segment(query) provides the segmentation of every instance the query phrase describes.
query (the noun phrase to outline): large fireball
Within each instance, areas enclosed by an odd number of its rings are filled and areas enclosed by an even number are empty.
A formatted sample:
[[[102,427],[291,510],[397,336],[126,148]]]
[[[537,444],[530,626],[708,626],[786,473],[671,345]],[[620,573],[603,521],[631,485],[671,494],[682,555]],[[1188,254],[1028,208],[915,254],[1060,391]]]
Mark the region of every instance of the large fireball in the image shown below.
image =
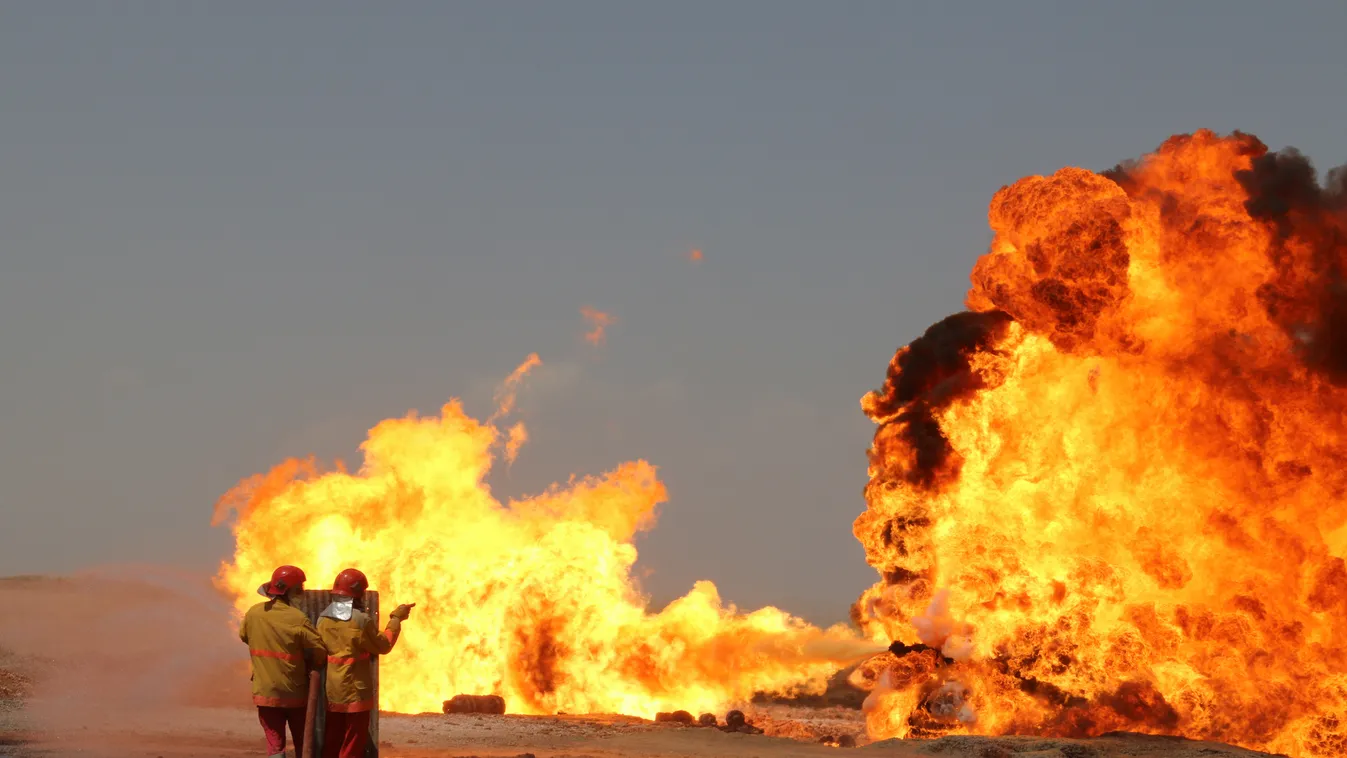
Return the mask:
[[[854,616],[872,637],[932,645],[893,659],[867,704],[872,737],[962,732],[1094,735],[1118,729],[1206,738],[1315,758],[1347,755],[1347,500],[1347,219],[1343,173],[1331,174],[1327,190],[1295,151],[1272,152],[1249,135],[1204,132],[1171,138],[1152,155],[1102,174],[1073,168],[1020,180],[996,193],[988,213],[995,240],[973,269],[966,311],[939,322],[893,357],[885,387],[864,397],[863,408],[876,424],[865,510],[854,529],[882,579],[858,601]]]

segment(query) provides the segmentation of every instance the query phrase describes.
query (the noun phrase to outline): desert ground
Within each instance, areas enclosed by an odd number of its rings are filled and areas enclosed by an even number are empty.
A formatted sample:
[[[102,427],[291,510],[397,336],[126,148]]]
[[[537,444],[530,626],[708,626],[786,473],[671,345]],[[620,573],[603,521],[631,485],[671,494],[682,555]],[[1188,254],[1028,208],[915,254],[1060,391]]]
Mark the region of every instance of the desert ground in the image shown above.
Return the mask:
[[[0,680],[0,754],[42,758],[59,756],[172,758],[262,755],[265,749],[254,710],[248,705],[247,662],[227,621],[228,609],[201,579],[154,567],[119,567],[65,579],[30,577],[0,580]],[[752,735],[617,716],[380,715],[380,756],[415,758],[462,756],[641,756],[650,758],[720,756],[780,758],[833,755],[838,748],[820,744],[820,738],[852,735],[865,755],[959,758],[1064,758],[1257,756],[1265,754],[1222,745],[1139,735],[1109,735],[1091,740],[967,737],[866,743],[862,714],[855,706],[804,707],[775,704],[746,705],[743,712],[764,734]]]
[[[408,758],[436,758],[452,756],[647,756],[651,758],[730,756],[782,758],[835,755],[837,748],[782,736],[727,734],[715,729],[662,725],[621,717],[544,717],[423,714],[416,716],[383,714],[379,755]],[[0,755],[6,750],[17,756],[86,756],[90,758],[146,756],[166,758],[254,756],[265,752],[253,711],[245,708],[181,708],[129,719],[104,720],[48,732],[12,713],[0,717]],[[951,758],[1110,758],[1114,756],[1174,756],[1211,758],[1266,755],[1227,746],[1140,735],[1119,735],[1079,741],[1026,738],[949,737],[928,741],[882,741],[857,748],[862,754],[889,756],[940,756]]]

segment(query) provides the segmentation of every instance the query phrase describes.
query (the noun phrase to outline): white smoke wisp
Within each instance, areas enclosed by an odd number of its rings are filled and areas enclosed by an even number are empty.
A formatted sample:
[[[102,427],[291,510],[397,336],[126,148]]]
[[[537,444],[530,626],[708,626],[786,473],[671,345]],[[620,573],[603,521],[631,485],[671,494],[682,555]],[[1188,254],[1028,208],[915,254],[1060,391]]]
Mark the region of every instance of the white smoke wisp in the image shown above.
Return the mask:
[[[913,618],[912,623],[922,643],[941,650],[942,654],[957,661],[966,660],[972,656],[974,649],[971,627],[953,617],[949,612],[948,590],[940,589],[934,594],[930,603],[923,614]]]

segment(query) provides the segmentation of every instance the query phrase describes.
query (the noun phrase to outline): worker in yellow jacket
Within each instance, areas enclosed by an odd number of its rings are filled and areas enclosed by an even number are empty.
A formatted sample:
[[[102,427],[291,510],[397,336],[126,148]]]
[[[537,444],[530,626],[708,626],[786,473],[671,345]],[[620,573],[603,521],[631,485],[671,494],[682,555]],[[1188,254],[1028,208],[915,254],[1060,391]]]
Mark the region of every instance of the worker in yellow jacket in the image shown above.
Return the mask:
[[[270,582],[259,587],[258,593],[269,599],[248,609],[238,634],[250,651],[253,697],[268,745],[269,757],[283,756],[286,742],[285,731],[288,723],[297,756],[301,754],[309,682],[308,671],[316,668],[326,659],[326,650],[318,633],[306,614],[293,605],[292,601],[303,592],[304,574],[298,567],[286,565],[275,569]]]
[[[326,723],[324,731],[323,758],[362,758],[369,735],[370,712],[374,705],[373,681],[371,657],[391,652],[399,636],[402,621],[407,619],[414,604],[400,605],[390,613],[387,627],[380,633],[374,618],[364,611],[363,598],[369,583],[364,573],[349,567],[336,576],[332,591],[336,598],[320,615],[317,630],[327,650],[326,695]]]

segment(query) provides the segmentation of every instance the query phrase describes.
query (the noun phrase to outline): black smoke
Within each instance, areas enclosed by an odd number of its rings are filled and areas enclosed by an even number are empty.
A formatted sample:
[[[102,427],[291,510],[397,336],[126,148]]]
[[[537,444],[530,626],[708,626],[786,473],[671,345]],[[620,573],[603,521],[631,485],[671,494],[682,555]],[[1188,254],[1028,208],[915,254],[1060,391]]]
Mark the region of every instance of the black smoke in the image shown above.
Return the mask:
[[[951,474],[953,451],[937,420],[937,414],[952,403],[985,387],[984,379],[971,369],[970,359],[976,354],[992,350],[1012,320],[1008,314],[995,310],[986,312],[967,311],[954,314],[929,327],[923,335],[898,351],[890,365],[884,388],[873,395],[874,401],[867,413],[881,422],[872,451],[874,462],[882,466],[897,465],[899,470],[889,472],[916,486],[931,488],[944,475]],[[900,442],[904,450],[893,450],[892,442]]]
[[[1312,163],[1293,147],[1255,157],[1249,170],[1238,172],[1236,178],[1249,195],[1245,207],[1252,217],[1267,224],[1274,236],[1269,255],[1276,271],[1275,279],[1259,289],[1259,299],[1271,318],[1294,339],[1306,364],[1339,384],[1347,383],[1347,171],[1340,167],[1329,173],[1327,184],[1321,185]]]

